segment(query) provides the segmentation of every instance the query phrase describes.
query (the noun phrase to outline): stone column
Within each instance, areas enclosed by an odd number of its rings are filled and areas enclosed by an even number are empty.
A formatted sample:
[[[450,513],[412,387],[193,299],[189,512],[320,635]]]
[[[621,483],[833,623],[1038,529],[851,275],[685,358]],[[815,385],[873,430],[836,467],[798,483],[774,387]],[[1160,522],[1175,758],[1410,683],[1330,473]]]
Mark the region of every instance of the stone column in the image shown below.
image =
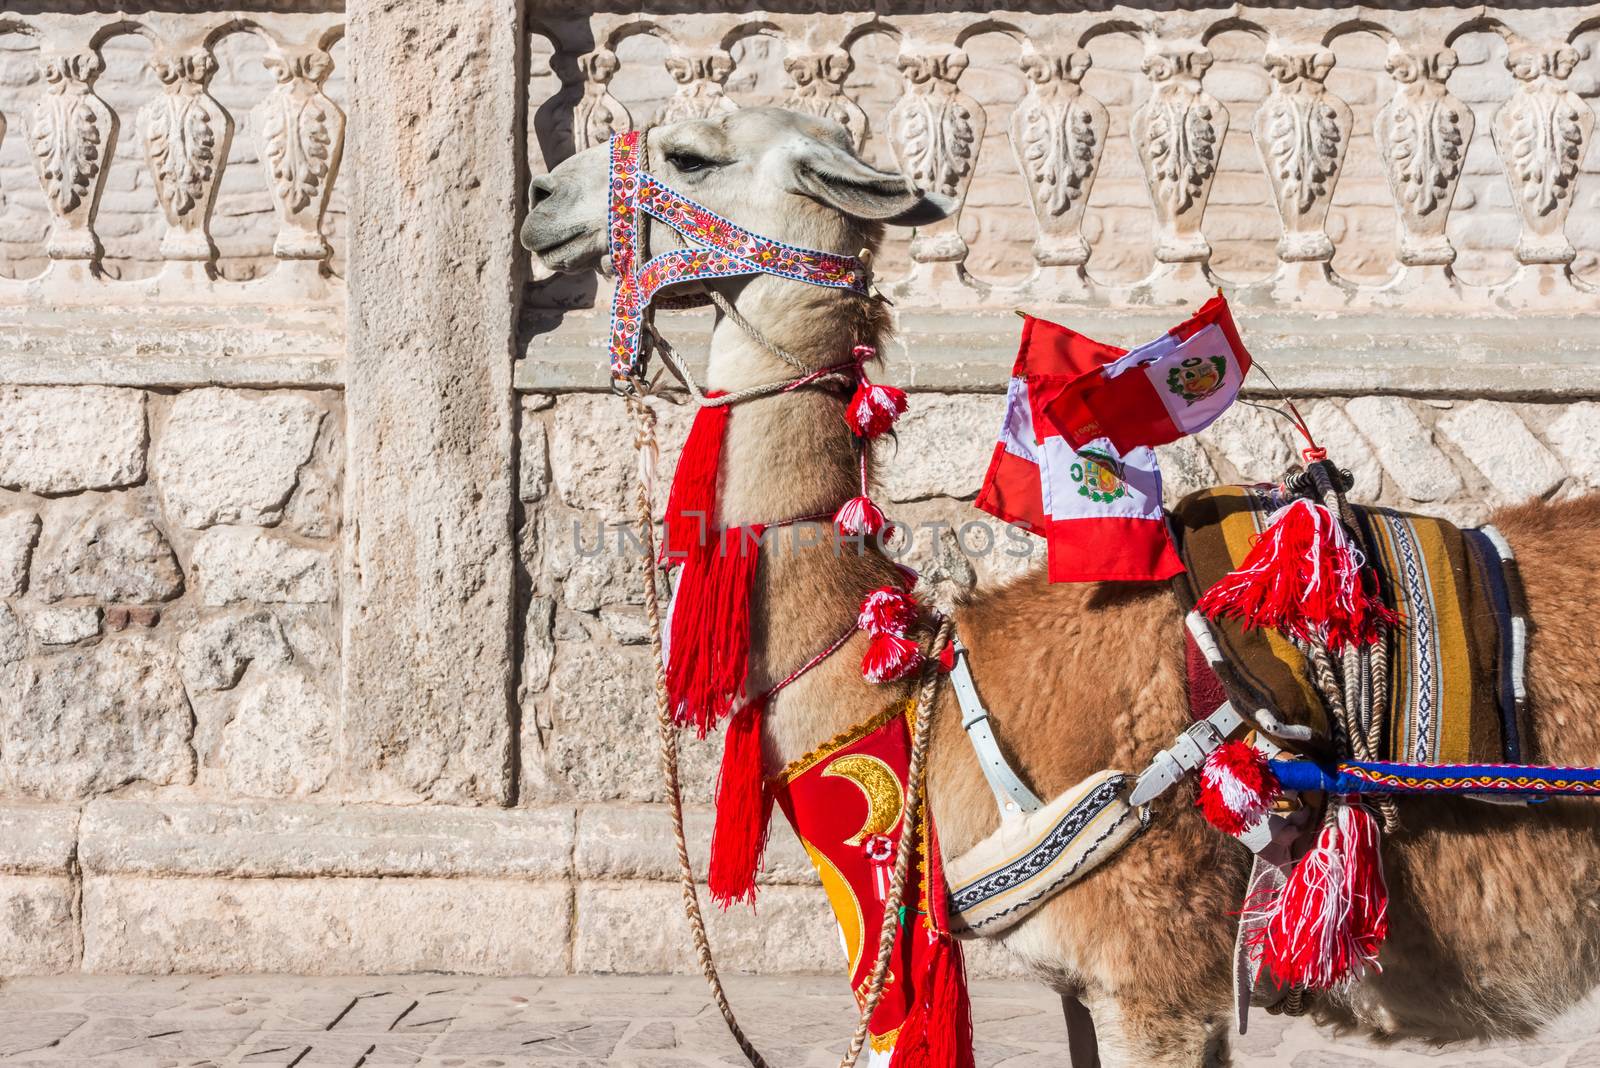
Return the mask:
[[[349,190],[348,432],[342,756],[349,795],[383,801],[505,804],[514,800],[513,657],[513,344],[521,265],[515,242],[519,187],[521,5],[515,0],[463,0],[443,5],[422,0],[349,0],[347,51],[353,65],[348,155],[360,161]]]

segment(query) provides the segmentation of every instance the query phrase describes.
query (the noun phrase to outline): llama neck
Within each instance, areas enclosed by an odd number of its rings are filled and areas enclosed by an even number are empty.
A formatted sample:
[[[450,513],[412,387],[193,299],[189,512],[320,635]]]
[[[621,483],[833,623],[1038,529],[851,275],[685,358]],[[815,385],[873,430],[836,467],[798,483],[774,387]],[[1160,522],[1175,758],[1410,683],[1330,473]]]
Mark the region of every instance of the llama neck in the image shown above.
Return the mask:
[[[730,414],[722,456],[718,526],[770,523],[820,513],[827,517],[860,491],[857,440],[842,416],[846,397],[837,390],[809,388],[738,403]],[[752,603],[750,690],[759,693],[833,642],[852,625],[863,596],[872,589],[900,581],[896,566],[874,549],[838,548],[826,517],[813,523],[775,529],[766,535]],[[904,687],[868,685],[860,675],[860,636],[780,694],[768,713],[769,758],[780,765],[894,701]],[[855,343],[877,344],[880,332],[871,306],[860,300],[779,281],[789,302],[778,315],[764,314],[773,304],[746,300],[756,283],[747,286],[738,307],[767,338],[818,367],[841,361]],[[725,319],[714,332],[708,382],[716,389],[733,390],[794,376],[794,371]]]

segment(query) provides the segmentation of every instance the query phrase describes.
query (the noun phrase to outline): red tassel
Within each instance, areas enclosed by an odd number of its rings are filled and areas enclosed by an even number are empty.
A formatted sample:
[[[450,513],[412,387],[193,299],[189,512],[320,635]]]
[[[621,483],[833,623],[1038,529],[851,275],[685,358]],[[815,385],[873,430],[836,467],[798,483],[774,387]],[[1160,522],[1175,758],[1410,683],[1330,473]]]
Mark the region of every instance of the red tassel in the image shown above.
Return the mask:
[[[1366,807],[1341,800],[1335,825],[1322,827],[1314,848],[1301,859],[1275,900],[1265,905],[1271,914],[1252,944],[1279,984],[1324,990],[1354,981],[1370,970],[1380,970],[1377,953],[1387,934],[1388,894],[1384,878],[1377,821]]]
[[[718,784],[707,886],[713,901],[725,908],[736,902],[754,903],[756,894],[755,880],[766,845],[773,797],[764,784],[761,729],[765,700],[759,699],[747,703],[736,712],[728,726]]]
[[[1302,643],[1320,638],[1335,653],[1354,643],[1369,644],[1380,640],[1382,627],[1398,624],[1398,616],[1366,589],[1361,576],[1363,563],[1340,521],[1324,506],[1299,498],[1277,510],[1239,567],[1207,590],[1196,606],[1213,621],[1223,617],[1240,620],[1245,630],[1272,626]]]
[[[694,725],[701,738],[732,710],[734,703],[743,694],[748,667],[751,592],[760,560],[759,545],[763,527],[757,523],[748,527],[728,529],[707,545],[693,545],[679,574],[671,609],[667,680],[670,704],[680,725]]]
[[[898,1032],[889,1068],[973,1068],[973,1031],[962,949],[947,935],[936,935],[927,966],[918,980],[913,1004]]]
[[[867,496],[858,496],[847,501],[836,513],[834,523],[839,535],[848,537],[854,536],[877,537],[881,532],[892,531],[892,526],[879,508]]]
[[[700,407],[696,414],[676,466],[666,508],[661,556],[662,563],[683,562],[692,548],[707,543],[716,525],[718,481],[722,448],[731,405]]]
[[[918,668],[924,659],[917,643],[903,636],[885,632],[873,635],[862,661],[862,672],[867,682],[875,684],[900,679]]]
[[[858,626],[870,634],[891,634],[904,637],[917,618],[917,602],[911,595],[896,587],[881,587],[868,594],[863,600],[857,620]]]
[[[1211,824],[1224,834],[1237,835],[1260,821],[1281,794],[1281,787],[1264,754],[1245,740],[1235,740],[1224,743],[1208,755],[1199,774],[1200,788],[1196,803]]]
[[[870,439],[878,437],[888,431],[909,406],[906,393],[896,387],[871,383],[863,375],[845,411],[845,420],[856,435]]]

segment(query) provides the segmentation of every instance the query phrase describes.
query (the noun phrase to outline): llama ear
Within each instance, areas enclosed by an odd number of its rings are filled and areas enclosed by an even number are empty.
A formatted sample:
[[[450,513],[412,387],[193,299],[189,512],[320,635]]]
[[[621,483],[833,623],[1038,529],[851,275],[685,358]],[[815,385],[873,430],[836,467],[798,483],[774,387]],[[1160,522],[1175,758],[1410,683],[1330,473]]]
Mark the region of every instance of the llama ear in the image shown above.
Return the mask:
[[[947,217],[956,209],[955,200],[941,194],[921,191],[905,176],[876,169],[842,149],[816,141],[808,141],[795,157],[788,186],[789,191],[815,199],[855,218],[907,226],[925,225]]]

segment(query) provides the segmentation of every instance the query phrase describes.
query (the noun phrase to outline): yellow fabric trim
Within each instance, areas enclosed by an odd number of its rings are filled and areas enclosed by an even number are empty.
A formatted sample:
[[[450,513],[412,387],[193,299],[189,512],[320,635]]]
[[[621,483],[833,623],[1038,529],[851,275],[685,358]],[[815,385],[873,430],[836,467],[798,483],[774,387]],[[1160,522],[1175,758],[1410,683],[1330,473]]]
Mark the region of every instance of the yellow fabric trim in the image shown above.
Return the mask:
[[[853,975],[857,968],[865,939],[864,914],[860,902],[847,881],[832,862],[809,842],[801,838],[801,843],[818,873],[826,896],[832,908],[844,938],[848,964],[848,974]],[[852,924],[847,927],[847,920],[853,920]]]
[[[1472,761],[1471,736],[1473,702],[1471,685],[1458,685],[1458,680],[1471,680],[1471,668],[1465,624],[1461,616],[1456,574],[1438,525],[1433,522],[1412,523],[1428,568],[1433,597],[1439,652],[1439,680],[1441,693],[1436,740],[1437,763],[1466,763]]]
[[[916,703],[914,698],[897,705],[893,705],[871,718],[846,729],[788,765],[768,780],[776,785],[790,783],[838,750],[874,732],[898,715],[911,716],[914,712]]]

